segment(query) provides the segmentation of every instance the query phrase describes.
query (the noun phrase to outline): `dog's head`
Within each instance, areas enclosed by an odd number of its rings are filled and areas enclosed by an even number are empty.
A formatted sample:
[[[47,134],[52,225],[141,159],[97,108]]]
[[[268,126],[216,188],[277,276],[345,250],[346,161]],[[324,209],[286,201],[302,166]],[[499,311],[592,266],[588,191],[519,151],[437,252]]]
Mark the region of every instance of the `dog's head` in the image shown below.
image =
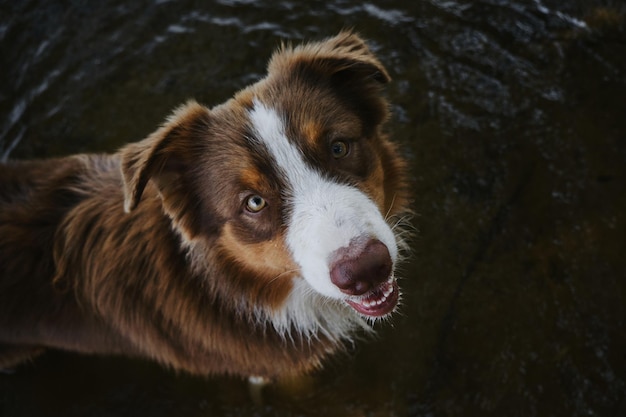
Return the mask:
[[[156,186],[165,212],[191,252],[197,268],[206,270],[210,285],[228,299],[266,313],[280,326],[332,327],[334,318],[351,310],[358,312],[354,317],[376,318],[388,315],[398,303],[399,291],[394,272],[398,257],[398,236],[393,231],[396,218],[408,209],[404,161],[380,129],[388,117],[388,105],[382,94],[382,86],[390,80],[386,71],[359,36],[346,32],[322,42],[282,48],[272,56],[266,78],[236,94],[233,99],[210,110],[192,101],[176,111],[160,129],[143,141],[121,150],[126,212],[137,209],[146,186]],[[319,312],[333,310],[332,316]]]

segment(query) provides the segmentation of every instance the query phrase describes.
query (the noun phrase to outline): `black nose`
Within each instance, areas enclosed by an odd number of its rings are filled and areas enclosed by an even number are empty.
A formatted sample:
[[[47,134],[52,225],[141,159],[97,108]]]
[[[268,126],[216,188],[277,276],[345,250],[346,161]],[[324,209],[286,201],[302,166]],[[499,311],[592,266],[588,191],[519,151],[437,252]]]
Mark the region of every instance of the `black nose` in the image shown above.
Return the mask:
[[[392,261],[387,248],[383,243],[376,239],[372,239],[367,242],[363,248],[355,252],[354,248],[348,247],[337,250],[334,256],[335,261],[331,267],[330,276],[331,280],[343,293],[351,295],[362,295],[377,287],[388,279],[392,271]]]

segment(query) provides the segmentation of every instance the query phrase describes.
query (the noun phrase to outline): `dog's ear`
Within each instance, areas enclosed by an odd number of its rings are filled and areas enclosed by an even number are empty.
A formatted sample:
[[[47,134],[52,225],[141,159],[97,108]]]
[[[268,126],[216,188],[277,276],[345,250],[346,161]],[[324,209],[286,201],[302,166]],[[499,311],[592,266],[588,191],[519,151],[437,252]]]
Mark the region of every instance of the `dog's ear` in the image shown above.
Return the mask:
[[[273,79],[284,85],[302,84],[316,86],[329,86],[335,95],[342,97],[348,103],[352,103],[352,108],[359,113],[360,118],[367,123],[367,129],[373,129],[380,125],[389,116],[389,106],[382,92],[382,86],[390,81],[390,77],[385,68],[370,50],[367,44],[357,35],[351,32],[341,32],[340,34],[321,42],[305,44],[291,48],[284,46],[273,55],[268,67],[268,81]]]
[[[363,82],[373,81],[378,84],[384,84],[390,82],[390,77],[385,68],[370,50],[368,46],[361,37],[351,31],[342,31],[336,36],[321,42],[311,43],[298,46],[294,48],[283,45],[281,49],[273,55],[268,66],[268,73],[290,73],[306,70],[313,70],[326,75],[335,76],[341,74],[348,74],[346,78]]]
[[[121,149],[121,170],[123,182],[124,202],[124,210],[129,213],[138,205],[144,190],[149,180],[155,181],[161,193],[175,182],[185,164],[186,156],[194,147],[191,141],[203,132],[207,132],[210,118],[208,109],[195,102],[191,101],[176,110],[167,120],[163,126],[142,141],[130,144]]]

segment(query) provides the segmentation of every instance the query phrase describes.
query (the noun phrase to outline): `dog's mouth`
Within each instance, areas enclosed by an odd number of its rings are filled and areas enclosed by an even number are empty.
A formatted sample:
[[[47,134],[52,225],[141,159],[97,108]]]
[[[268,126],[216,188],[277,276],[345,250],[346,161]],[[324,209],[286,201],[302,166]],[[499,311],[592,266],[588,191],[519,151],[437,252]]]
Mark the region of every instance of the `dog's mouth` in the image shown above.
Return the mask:
[[[359,313],[365,316],[372,317],[382,317],[392,312],[397,304],[399,297],[399,288],[394,276],[392,274],[389,279],[378,287],[361,296],[347,298],[346,302]]]

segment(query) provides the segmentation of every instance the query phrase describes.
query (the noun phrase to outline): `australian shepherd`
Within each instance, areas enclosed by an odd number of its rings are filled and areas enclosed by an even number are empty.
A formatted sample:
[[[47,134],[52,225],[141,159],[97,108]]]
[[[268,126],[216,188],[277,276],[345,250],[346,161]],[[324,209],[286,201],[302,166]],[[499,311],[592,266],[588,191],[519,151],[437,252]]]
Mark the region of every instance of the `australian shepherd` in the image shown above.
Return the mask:
[[[400,234],[396,226],[409,210],[405,163],[382,129],[388,117],[388,104],[381,89],[390,76],[362,39],[349,31],[323,41],[278,49],[269,62],[267,76],[211,109],[192,101],[176,109],[160,128],[143,140],[126,146],[114,154],[83,154],[48,160],[12,161],[0,164],[0,368],[12,367],[50,348],[93,354],[118,354],[149,358],[167,366],[195,374],[224,374],[270,378],[311,370],[378,319],[391,315],[401,295],[394,272],[399,258]]]

